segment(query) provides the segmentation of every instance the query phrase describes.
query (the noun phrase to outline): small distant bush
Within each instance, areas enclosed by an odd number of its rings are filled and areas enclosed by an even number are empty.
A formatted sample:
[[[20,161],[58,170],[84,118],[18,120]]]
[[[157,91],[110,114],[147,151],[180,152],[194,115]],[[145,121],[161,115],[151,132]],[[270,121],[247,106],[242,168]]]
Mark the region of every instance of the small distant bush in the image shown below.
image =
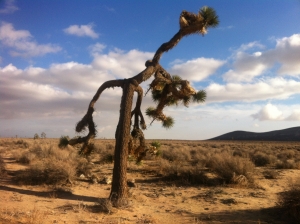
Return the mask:
[[[276,168],[279,169],[300,169],[300,163],[298,162],[293,161],[295,160],[285,160],[281,161],[278,161],[275,165]]]
[[[191,159],[191,156],[188,150],[184,150],[180,148],[173,148],[166,150],[162,150],[162,158],[169,161],[173,162],[175,161],[179,161],[183,162],[192,160]]]
[[[291,150],[284,150],[277,155],[278,159],[282,160],[286,160],[293,159],[296,153],[295,151],[290,149]]]
[[[267,170],[263,172],[264,177],[267,179],[277,179],[279,175],[279,173],[275,170]]]
[[[157,162],[159,162],[159,167],[158,174],[166,180],[170,181],[174,181],[181,184],[206,184],[208,183],[208,179],[203,170],[203,166],[195,166],[191,167],[189,166],[185,166],[181,163],[174,162],[170,162],[164,159],[161,159]]]
[[[279,194],[278,206],[279,205],[283,211],[282,214],[284,215],[293,217],[296,221],[300,222],[300,179],[298,179],[298,182],[291,185],[289,190],[286,191]]]
[[[265,166],[271,163],[271,157],[268,155],[262,152],[256,152],[255,154],[251,155],[251,158],[255,165],[261,167],[261,166]]]
[[[69,136],[61,136],[59,140],[58,148],[59,146],[59,148],[63,148],[67,147],[67,146],[69,143]]]
[[[29,148],[29,143],[22,139],[18,139],[20,140],[14,141],[15,144],[21,147],[27,149],[25,148]]]
[[[29,164],[34,160],[36,156],[35,154],[28,151],[24,152],[20,154],[18,155],[20,156],[15,157],[15,158],[18,163],[25,164]]]
[[[112,144],[110,143],[106,145],[106,149],[108,150],[112,150],[116,147]]]

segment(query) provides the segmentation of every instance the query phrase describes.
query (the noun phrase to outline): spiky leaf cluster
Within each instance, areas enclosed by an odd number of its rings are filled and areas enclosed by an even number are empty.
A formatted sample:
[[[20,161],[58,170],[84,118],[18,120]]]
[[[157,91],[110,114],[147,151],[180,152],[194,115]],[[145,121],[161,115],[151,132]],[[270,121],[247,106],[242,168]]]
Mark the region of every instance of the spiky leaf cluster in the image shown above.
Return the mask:
[[[184,80],[179,76],[175,75],[167,79],[162,79],[157,76],[150,85],[152,96],[153,101],[157,104],[157,108],[149,107],[146,111],[146,115],[153,119],[152,120],[151,124],[154,120],[158,120],[162,122],[162,126],[166,128],[171,128],[174,124],[174,118],[166,116],[163,112],[163,109],[167,106],[176,105],[180,102],[182,102],[184,106],[188,107],[188,106],[191,101],[199,103],[205,101],[206,95],[205,91],[202,90],[197,92],[191,86],[188,81]]]
[[[219,22],[219,20],[218,16],[213,8],[207,6],[203,6],[199,11],[198,15],[202,17],[204,22],[207,27],[214,27],[218,26]]]
[[[214,9],[210,7],[204,6],[199,10],[198,14],[193,13],[183,10],[180,16],[180,21],[179,19],[180,27],[180,28],[184,30],[185,35],[196,34],[194,33],[199,33],[203,35],[207,33],[207,28],[212,27],[217,27],[219,23],[219,19]]]

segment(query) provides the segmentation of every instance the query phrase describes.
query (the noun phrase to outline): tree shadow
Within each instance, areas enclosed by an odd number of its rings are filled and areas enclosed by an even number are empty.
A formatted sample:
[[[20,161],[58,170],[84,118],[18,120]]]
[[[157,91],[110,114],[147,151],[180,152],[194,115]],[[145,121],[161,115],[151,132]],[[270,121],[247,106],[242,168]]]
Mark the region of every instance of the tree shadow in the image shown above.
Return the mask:
[[[99,198],[95,197],[72,194],[74,193],[68,191],[54,191],[56,190],[50,191],[36,191],[24,189],[20,189],[8,186],[4,186],[0,185],[0,191],[4,191],[15,192],[21,194],[22,194],[47,198],[51,197],[51,195],[55,192],[55,198],[70,200],[88,202],[97,202]]]
[[[220,212],[202,213],[194,213],[187,211],[176,211],[173,213],[180,213],[184,214],[184,216],[195,219],[201,223],[203,222],[208,223],[218,223],[251,224],[271,224],[269,223],[276,224],[296,224],[298,223],[289,216],[282,212],[282,210],[278,207],[270,207],[272,208],[254,209],[228,211],[228,210]]]

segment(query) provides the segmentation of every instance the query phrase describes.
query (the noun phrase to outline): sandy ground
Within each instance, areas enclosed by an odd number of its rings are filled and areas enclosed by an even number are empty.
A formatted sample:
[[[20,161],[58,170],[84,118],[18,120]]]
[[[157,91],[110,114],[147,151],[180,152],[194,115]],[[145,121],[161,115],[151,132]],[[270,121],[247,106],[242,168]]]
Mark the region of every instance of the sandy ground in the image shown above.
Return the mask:
[[[205,186],[180,186],[159,181],[153,173],[142,169],[137,170],[132,167],[128,169],[128,177],[136,180],[136,187],[130,189],[131,196],[129,204],[126,208],[118,209],[113,209],[108,213],[101,212],[98,201],[108,198],[110,191],[110,185],[89,182],[83,178],[75,181],[71,187],[72,192],[62,191],[55,192],[47,186],[21,186],[14,183],[12,179],[14,173],[27,167],[15,162],[8,150],[3,156],[8,174],[0,176],[0,223],[71,223],[108,223],[113,224],[138,223],[167,223],[241,223],[246,224],[257,223],[292,223],[291,221],[285,220],[276,206],[277,194],[285,190],[293,179],[300,176],[300,170],[280,170],[278,179],[266,179],[261,173],[268,168],[257,168],[257,187],[251,188],[241,188],[230,186],[209,187]],[[101,165],[101,175],[110,175],[112,170],[112,164]],[[152,165],[145,163],[144,167]]]

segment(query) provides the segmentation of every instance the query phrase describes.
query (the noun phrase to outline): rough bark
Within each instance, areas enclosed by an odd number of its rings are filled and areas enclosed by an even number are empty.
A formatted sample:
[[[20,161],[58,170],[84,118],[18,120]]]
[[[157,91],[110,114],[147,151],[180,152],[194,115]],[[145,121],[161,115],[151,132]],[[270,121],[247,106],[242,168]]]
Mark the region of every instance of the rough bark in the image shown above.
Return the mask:
[[[111,200],[115,203],[116,206],[119,206],[123,204],[128,195],[127,184],[127,165],[128,149],[128,145],[130,137],[131,110],[133,97],[136,86],[128,80],[125,80],[123,87],[123,92],[121,100],[120,113],[120,117],[116,132],[116,141],[114,157],[114,164],[113,173],[112,186],[110,196]]]

